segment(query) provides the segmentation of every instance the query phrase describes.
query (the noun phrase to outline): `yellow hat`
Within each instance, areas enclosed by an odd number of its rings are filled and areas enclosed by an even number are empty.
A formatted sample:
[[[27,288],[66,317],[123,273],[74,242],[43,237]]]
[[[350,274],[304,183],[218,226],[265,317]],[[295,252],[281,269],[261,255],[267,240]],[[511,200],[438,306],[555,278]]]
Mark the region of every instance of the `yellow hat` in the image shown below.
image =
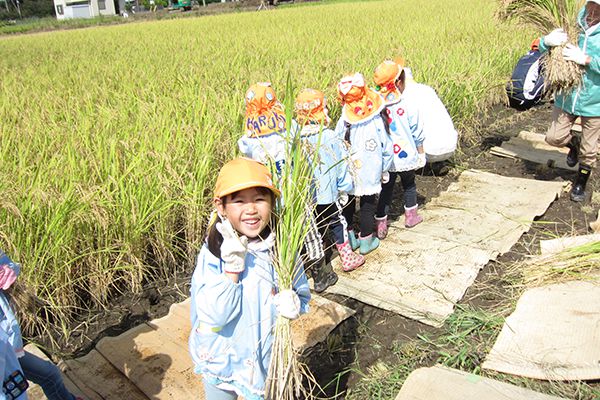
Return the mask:
[[[224,164],[219,173],[215,187],[214,198],[222,198],[227,195],[246,189],[256,187],[263,187],[271,190],[277,198],[281,192],[273,185],[272,176],[268,168],[264,165],[256,161],[249,158],[236,158]]]
[[[403,59],[401,65],[396,61],[386,60],[375,69],[374,78],[374,82],[377,86],[376,88],[383,97],[387,105],[397,103],[401,97],[401,93],[394,82],[400,77],[403,67]]]
[[[248,135],[252,137],[258,137],[285,130],[286,121],[284,109],[283,105],[278,101],[274,91],[271,87],[270,83],[256,83],[250,87],[246,93],[245,100],[246,107],[245,130]]]
[[[373,115],[380,112],[383,107],[383,100],[380,95],[365,85],[364,78],[359,72],[355,74],[343,77],[338,84],[338,95],[343,104],[342,116],[348,123],[357,123],[367,119]]]
[[[323,92],[313,89],[306,88],[301,91],[296,98],[295,103],[295,109],[298,121],[301,123],[315,122],[327,125],[330,121],[326,107],[326,100]]]

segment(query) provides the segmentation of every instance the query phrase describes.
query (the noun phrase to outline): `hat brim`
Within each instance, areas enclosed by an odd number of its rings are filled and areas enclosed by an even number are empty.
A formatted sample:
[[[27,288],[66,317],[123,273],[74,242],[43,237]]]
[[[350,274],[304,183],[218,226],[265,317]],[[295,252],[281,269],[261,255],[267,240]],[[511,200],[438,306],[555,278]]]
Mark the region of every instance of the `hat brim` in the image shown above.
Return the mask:
[[[345,104],[342,111],[342,116],[347,123],[353,124],[365,121],[371,118],[375,115],[380,113],[384,106],[384,101],[381,95],[375,91],[367,87],[365,89],[365,95],[367,99],[371,100],[374,106],[369,114],[361,115],[356,114]]]
[[[216,198],[222,198],[226,196],[246,189],[253,188],[262,187],[270,190],[276,197],[280,197],[281,193],[278,189],[273,186],[267,186],[264,182],[258,181],[248,181],[243,183],[236,185],[228,187],[227,190],[224,190],[219,193],[215,193],[214,196]]]

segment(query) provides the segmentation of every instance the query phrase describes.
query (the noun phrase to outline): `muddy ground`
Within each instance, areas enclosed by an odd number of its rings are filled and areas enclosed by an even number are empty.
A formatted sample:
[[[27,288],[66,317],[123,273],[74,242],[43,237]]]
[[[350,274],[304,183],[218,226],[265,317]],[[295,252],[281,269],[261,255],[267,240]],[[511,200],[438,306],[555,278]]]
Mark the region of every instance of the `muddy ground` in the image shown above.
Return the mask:
[[[309,350],[305,359],[322,386],[327,386],[327,395],[333,395],[354,387],[361,378],[360,372],[380,361],[394,363],[396,357],[393,351],[394,346],[425,333],[435,335],[441,331],[392,313],[369,306],[349,298],[325,294],[329,298],[356,310],[355,316],[344,322],[333,331],[329,340]],[[493,156],[487,150],[523,130],[545,132],[550,122],[552,105],[548,103],[525,112],[519,112],[503,107],[496,108],[483,117],[477,144],[471,145],[463,143],[454,163],[447,174],[439,175],[427,169],[417,176],[417,186],[420,205],[425,204],[456,180],[461,171],[471,168],[488,171],[507,176],[546,180],[573,180],[576,173],[549,168],[532,163]],[[489,263],[480,273],[475,283],[467,292],[462,303],[492,310],[503,298],[502,294],[505,281],[501,278],[506,266],[526,256],[537,252],[540,239],[576,234],[588,233],[588,223],[595,219],[598,206],[591,203],[589,197],[593,191],[600,190],[598,176],[592,175],[588,187],[588,201],[582,204],[572,203],[566,194],[551,204],[546,214],[539,218],[540,223],[533,226],[508,253]],[[185,299],[189,292],[189,282],[192,270],[176,279],[155,283],[145,288],[143,294],[124,296],[117,300],[111,310],[94,312],[67,341],[66,345],[56,351],[56,355],[68,358],[86,354],[103,336],[115,336],[143,322],[166,315],[171,304]],[[392,219],[402,218],[401,188],[398,183],[391,215]],[[435,360],[423,359],[422,366],[431,365]],[[33,338],[38,342],[49,344],[48,338]]]

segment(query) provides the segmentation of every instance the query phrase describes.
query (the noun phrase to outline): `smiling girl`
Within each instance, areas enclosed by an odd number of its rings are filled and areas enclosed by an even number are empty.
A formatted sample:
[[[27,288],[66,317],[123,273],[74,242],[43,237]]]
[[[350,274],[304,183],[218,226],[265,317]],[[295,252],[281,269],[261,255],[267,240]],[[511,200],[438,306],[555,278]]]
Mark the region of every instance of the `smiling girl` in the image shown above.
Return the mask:
[[[202,374],[207,400],[230,400],[242,396],[246,399],[263,399],[266,379],[270,359],[273,336],[272,332],[278,313],[291,320],[308,311],[310,292],[303,269],[298,269],[293,289],[277,292],[277,275],[272,263],[271,253],[275,240],[273,214],[275,199],[281,194],[274,186],[267,167],[256,161],[246,158],[239,158],[226,163],[222,168],[217,179],[214,197],[217,220],[211,225],[206,242],[200,250],[192,279],[191,294],[192,305],[191,309],[192,327],[189,342],[190,352],[195,365],[195,372]]]

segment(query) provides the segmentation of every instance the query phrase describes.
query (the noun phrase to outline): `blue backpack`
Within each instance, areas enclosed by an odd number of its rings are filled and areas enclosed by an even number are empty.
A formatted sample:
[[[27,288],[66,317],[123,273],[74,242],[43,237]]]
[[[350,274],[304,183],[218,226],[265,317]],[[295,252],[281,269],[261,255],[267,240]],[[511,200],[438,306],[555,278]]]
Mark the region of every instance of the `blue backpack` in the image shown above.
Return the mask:
[[[518,110],[526,110],[539,103],[542,99],[544,91],[544,80],[541,65],[543,54],[536,49],[530,51],[519,59],[516,66],[513,71],[511,78],[506,87],[506,91],[509,99],[510,106]]]

